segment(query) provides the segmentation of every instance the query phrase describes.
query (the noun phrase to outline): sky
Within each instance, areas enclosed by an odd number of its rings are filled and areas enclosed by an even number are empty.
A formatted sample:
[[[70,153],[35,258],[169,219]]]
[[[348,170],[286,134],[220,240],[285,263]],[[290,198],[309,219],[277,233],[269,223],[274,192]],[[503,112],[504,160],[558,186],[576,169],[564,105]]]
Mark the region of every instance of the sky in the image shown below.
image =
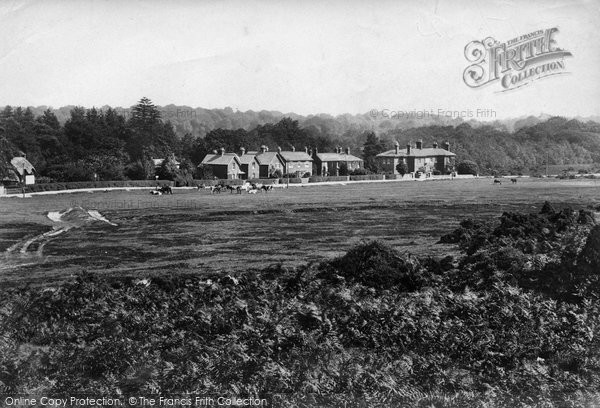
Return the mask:
[[[0,105],[20,106],[132,106],[144,95],[161,107],[170,104],[209,108],[229,107],[243,111],[272,110],[302,114],[328,113],[334,115],[346,113],[427,111],[432,112],[492,112],[493,119],[545,114],[568,116],[600,115],[600,0],[493,1],[316,1],[308,0],[286,1],[256,0],[232,1],[90,1],[16,1],[0,1]],[[506,93],[498,82],[479,88],[468,88],[462,76],[469,63],[465,57],[465,45],[491,36],[502,43],[523,34],[554,27],[559,29],[554,38],[559,47],[573,54],[564,60],[564,74],[547,77]]]

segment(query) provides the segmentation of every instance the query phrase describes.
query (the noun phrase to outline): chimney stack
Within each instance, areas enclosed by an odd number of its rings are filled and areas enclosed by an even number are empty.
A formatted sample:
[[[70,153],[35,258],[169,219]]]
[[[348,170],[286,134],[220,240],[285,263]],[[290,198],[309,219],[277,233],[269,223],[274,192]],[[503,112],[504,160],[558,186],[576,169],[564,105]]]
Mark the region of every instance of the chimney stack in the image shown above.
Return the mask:
[[[223,156],[225,152],[225,150],[222,146],[219,150],[220,150],[220,155]]]
[[[422,142],[423,144],[422,140],[418,140],[416,143],[416,148],[418,149],[422,149]]]
[[[279,145],[277,148],[278,153],[281,153],[282,151],[281,147]]]
[[[260,149],[261,153],[265,153],[267,150],[266,146],[265,145],[261,145]]]
[[[450,145],[448,141],[445,141],[443,144],[443,148],[448,151],[450,150]]]
[[[240,149],[240,157],[244,155],[245,153],[245,149],[246,148],[242,147]]]
[[[307,154],[311,157],[313,157],[313,152],[312,148],[308,149],[309,148],[305,148],[308,150],[306,150]]]
[[[350,155],[350,149],[348,146],[346,149],[346,154],[349,155]]]
[[[307,146],[304,147],[305,153],[309,154],[309,150]],[[311,152],[312,154],[312,149]]]
[[[437,142],[433,142],[433,145],[432,145],[434,149],[437,149],[438,147],[438,143]]]
[[[213,150],[213,152],[212,150],[213,154],[217,155],[216,154],[218,153],[217,150]]]
[[[411,144],[409,143],[406,145],[407,155],[410,155],[411,153]]]
[[[399,155],[399,144],[396,140],[395,145],[395,154],[398,155]]]
[[[295,148],[292,144],[291,149],[292,150],[290,151],[295,152]]]

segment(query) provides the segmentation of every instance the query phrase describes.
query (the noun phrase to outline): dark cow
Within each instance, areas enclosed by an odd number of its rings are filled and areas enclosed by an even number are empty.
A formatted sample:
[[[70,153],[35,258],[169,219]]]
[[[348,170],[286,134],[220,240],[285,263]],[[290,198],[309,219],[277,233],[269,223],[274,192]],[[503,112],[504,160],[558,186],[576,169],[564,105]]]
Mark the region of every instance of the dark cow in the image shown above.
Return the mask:
[[[163,194],[168,194],[172,195],[173,193],[171,186],[165,185],[161,187],[159,191]]]
[[[155,190],[150,191],[150,194],[154,195],[173,194],[172,189],[170,186],[166,185],[161,187],[157,186]]]

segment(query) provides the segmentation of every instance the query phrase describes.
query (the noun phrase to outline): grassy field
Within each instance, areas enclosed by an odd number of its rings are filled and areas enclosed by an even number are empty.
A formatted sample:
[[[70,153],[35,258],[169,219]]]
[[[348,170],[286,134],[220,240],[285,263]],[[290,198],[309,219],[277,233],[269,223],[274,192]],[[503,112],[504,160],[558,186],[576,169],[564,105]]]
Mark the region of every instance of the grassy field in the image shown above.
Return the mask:
[[[600,180],[523,179],[516,184],[493,185],[490,179],[392,183],[368,183],[340,185],[295,187],[261,194],[229,194],[211,195],[205,190],[176,190],[173,196],[150,196],[147,191],[119,191],[36,196],[29,198],[0,198],[0,283],[4,285],[25,282],[51,284],[84,270],[109,274],[145,276],[168,272],[221,272],[260,268],[276,263],[292,266],[313,261],[318,261],[342,254],[362,240],[380,239],[403,251],[420,255],[449,253],[455,250],[452,246],[436,244],[440,236],[455,228],[462,219],[469,217],[482,220],[497,216],[506,211],[535,211],[545,201],[577,208],[600,204]],[[67,223],[53,221],[46,215],[52,211],[62,211],[76,207],[97,211],[115,225],[88,217],[80,217]],[[67,224],[69,228],[63,232],[57,230]]]
[[[521,179],[517,184],[492,185],[492,179],[429,182],[379,183],[299,187],[253,195],[211,195],[205,190],[177,190],[173,196],[153,196],[143,191],[70,194],[1,199],[0,280],[0,388],[15,395],[200,395],[273,396],[273,407],[420,406],[453,407],[555,407],[600,406],[600,181],[592,180]]]

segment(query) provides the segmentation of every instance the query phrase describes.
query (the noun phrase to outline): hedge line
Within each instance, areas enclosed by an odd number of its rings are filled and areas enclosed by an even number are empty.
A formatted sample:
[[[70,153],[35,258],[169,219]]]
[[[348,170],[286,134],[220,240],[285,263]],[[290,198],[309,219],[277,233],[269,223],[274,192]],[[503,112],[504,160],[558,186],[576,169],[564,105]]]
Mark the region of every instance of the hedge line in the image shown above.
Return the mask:
[[[344,181],[349,181],[349,176],[313,176],[309,178],[309,182],[313,183],[316,182],[323,182]]]
[[[350,181],[355,181],[374,180],[383,180],[385,179],[385,175],[381,174],[372,174],[370,175],[352,175],[348,177],[350,177]]]
[[[169,180],[123,180],[119,181],[95,181],[73,182],[41,183],[24,187],[26,192],[33,192],[54,191],[80,189],[97,188],[126,187],[147,187],[151,188],[156,187],[157,183],[161,185],[169,185],[173,186],[174,182]],[[7,188],[7,193],[18,193],[22,191],[20,187]]]

